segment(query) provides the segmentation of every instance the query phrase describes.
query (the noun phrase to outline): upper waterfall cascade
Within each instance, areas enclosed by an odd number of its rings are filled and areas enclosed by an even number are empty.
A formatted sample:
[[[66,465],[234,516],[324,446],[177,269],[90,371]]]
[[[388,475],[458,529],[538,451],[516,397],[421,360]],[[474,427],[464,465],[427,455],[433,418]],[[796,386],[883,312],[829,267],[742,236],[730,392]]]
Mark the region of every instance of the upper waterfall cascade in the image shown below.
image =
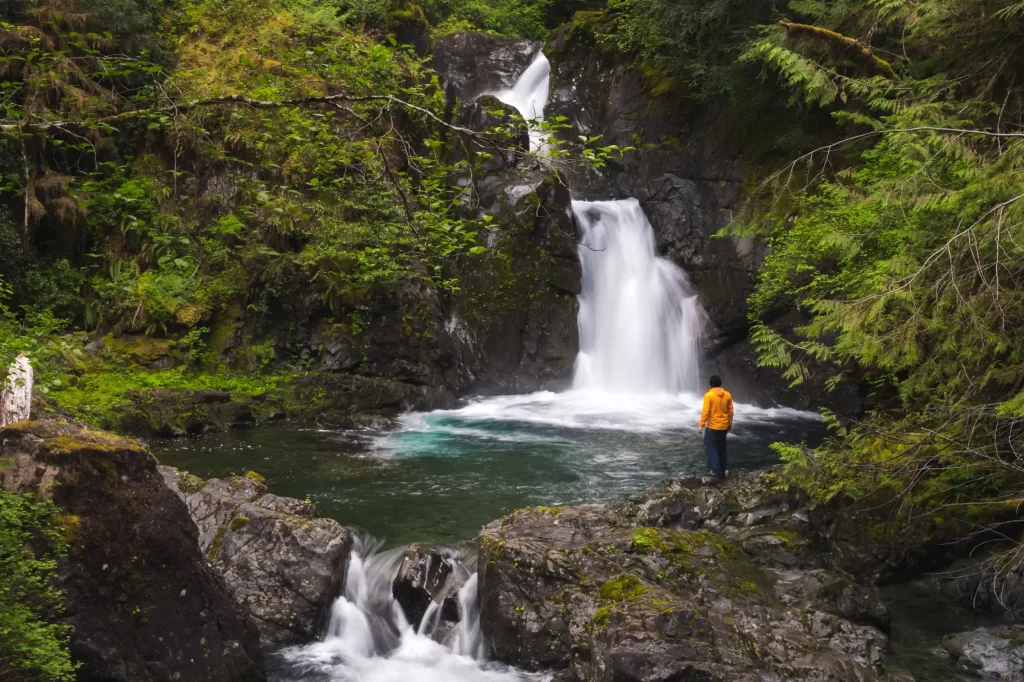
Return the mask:
[[[550,88],[550,64],[543,51],[539,51],[530,66],[521,74],[512,88],[492,93],[499,100],[515,108],[526,121],[538,123],[544,121],[544,109],[548,101]],[[541,152],[545,149],[544,133],[541,129],[531,126],[530,133],[530,151]]]
[[[581,230],[579,252],[583,273],[582,293],[579,298],[580,347],[573,383],[574,389],[598,389],[639,393],[662,393],[697,392],[699,388],[699,347],[706,316],[685,273],[669,260],[657,256],[653,231],[637,199],[572,203]]]

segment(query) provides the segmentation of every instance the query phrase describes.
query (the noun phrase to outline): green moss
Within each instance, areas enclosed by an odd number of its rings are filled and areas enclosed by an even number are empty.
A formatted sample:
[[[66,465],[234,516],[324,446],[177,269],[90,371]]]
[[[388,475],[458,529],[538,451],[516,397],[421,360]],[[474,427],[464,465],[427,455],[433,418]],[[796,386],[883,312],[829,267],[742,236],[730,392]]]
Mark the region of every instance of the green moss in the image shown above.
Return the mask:
[[[182,493],[189,494],[198,492],[203,486],[205,482],[202,479],[187,472],[182,471],[178,473],[179,483],[179,489]]]
[[[265,477],[258,473],[254,471],[250,471],[246,473],[246,478],[247,478],[259,486],[266,487],[266,481]]]
[[[779,539],[787,548],[792,549],[796,548],[801,544],[799,535],[792,530],[779,528],[773,528],[770,534]]]
[[[631,546],[633,552],[641,554],[647,554],[655,552],[662,547],[663,543],[660,535],[656,529],[650,528],[638,528],[633,537]]]
[[[626,600],[634,600],[652,591],[636,577],[630,574],[623,574],[612,580],[608,581],[601,585],[598,592],[598,599],[605,601],[620,602]]]
[[[243,515],[239,515],[232,519],[228,526],[231,531],[238,531],[247,526],[249,522],[249,518]]]
[[[218,528],[218,530],[207,554],[208,560],[212,562],[216,561],[220,551],[226,531],[224,527]]]
[[[142,365],[148,365],[168,357],[171,353],[170,340],[141,335],[134,335],[116,336],[109,334],[103,338],[103,356],[118,361]]]

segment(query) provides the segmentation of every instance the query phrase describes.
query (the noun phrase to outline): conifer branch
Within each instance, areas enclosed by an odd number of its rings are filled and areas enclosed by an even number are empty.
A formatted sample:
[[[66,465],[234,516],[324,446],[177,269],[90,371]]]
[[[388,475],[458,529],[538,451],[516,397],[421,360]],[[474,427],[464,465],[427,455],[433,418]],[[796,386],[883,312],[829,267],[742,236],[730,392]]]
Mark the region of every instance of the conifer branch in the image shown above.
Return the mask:
[[[854,39],[831,30],[812,25],[780,21],[779,24],[785,28],[789,38],[820,42],[830,46],[839,48],[842,53],[851,57],[866,67],[869,71],[893,80],[898,78],[889,63],[875,55],[871,50]]]

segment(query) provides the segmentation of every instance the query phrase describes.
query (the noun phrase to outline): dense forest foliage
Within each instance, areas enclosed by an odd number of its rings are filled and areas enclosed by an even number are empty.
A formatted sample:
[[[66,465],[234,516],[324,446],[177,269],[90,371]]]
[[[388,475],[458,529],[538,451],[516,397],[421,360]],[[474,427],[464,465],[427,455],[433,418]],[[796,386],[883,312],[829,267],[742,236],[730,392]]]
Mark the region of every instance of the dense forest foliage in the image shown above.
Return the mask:
[[[1017,0],[424,0],[6,0],[0,25],[0,364],[26,352],[37,366],[40,391],[77,416],[94,418],[132,387],[181,386],[265,390],[298,359],[280,358],[259,338],[225,359],[218,343],[240,320],[276,309],[300,286],[313,286],[340,323],[359,329],[358,302],[371,290],[422,277],[442,291],[458,290],[457,264],[495,258],[479,237],[483,218],[462,205],[473,200],[449,180],[469,162],[445,149],[457,133],[445,121],[445,98],[426,58],[404,43],[408,36],[477,30],[542,39],[562,22],[586,16],[605,41],[642,68],[654,95],[699,103],[754,99],[787,103],[794,119],[832,117],[826,146],[777,130],[772,160],[758,159],[744,214],[727,232],[764,240],[769,246],[751,302],[751,330],[762,360],[798,384],[816,373],[858,386],[868,401],[863,415],[828,415],[834,435],[818,449],[779,444],[787,477],[824,501],[840,496],[900,499],[900,522],[962,523],[966,532],[991,531],[1024,497],[1020,449],[1024,443],[1024,299],[1024,3]],[[3,601],[30,607],[0,611],[0,680],[16,667],[54,680],[70,675],[70,663],[48,653],[67,633],[39,625],[54,599],[43,587],[53,558],[25,550],[25,524],[52,528],[49,511],[0,497],[0,563],[26,578]],[[172,370],[141,368],[133,349],[115,362],[82,352],[91,332],[144,335],[187,358]],[[796,310],[805,322],[792,333],[774,325],[784,313]],[[37,642],[30,651],[10,648],[9,642]]]

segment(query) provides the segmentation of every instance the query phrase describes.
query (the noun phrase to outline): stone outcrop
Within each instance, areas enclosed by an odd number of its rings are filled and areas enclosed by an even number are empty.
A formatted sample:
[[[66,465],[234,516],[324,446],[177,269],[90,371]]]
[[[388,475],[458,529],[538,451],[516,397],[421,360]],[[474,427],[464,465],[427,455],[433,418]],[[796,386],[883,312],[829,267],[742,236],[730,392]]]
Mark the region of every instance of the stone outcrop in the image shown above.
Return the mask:
[[[965,540],[964,529],[930,519],[918,519],[913,523],[899,524],[897,533],[892,527],[889,507],[866,500],[859,502],[838,499],[827,505],[817,505],[798,492],[776,490],[766,479],[772,473],[761,471],[731,477],[722,485],[710,485],[702,478],[668,479],[617,506],[617,510],[640,524],[655,527],[714,530],[744,548],[759,564],[775,569],[811,569],[826,568],[848,574],[859,584],[872,585],[910,579],[930,570],[945,567],[986,538],[976,536]]]
[[[480,538],[480,575],[481,622],[495,658],[533,670],[554,669],[558,680],[630,680],[656,682],[687,680],[750,682],[772,679],[791,679],[866,682],[880,679],[887,637],[881,630],[837,614],[836,604],[858,599],[839,596],[830,603],[822,593],[844,591],[826,586],[836,577],[817,572],[813,585],[794,586],[793,579],[757,564],[743,547],[712,531],[644,527],[609,509],[594,507],[524,509],[485,527]]]
[[[520,75],[532,62],[542,47],[541,42],[474,32],[457,32],[435,39],[431,65],[442,78],[450,105],[455,106],[455,98],[469,104],[482,95],[512,87]]]
[[[52,498],[69,530],[69,555],[59,565],[60,584],[66,593],[66,622],[73,626],[70,652],[82,665],[77,677],[79,681],[134,682],[185,680],[200,682],[254,681],[266,679],[257,626],[230,599],[219,576],[208,566],[199,550],[196,529],[183,502],[164,485],[154,457],[139,443],[62,421],[21,422],[0,431],[0,484],[7,491],[35,492]]]
[[[234,401],[229,393],[224,391],[161,388],[130,392],[130,402],[122,414],[118,430],[126,433],[167,438],[186,435],[199,435],[205,433],[253,426],[256,420],[250,405],[244,402]]]
[[[263,478],[252,472],[244,476],[204,481],[170,467],[159,467],[166,485],[177,493],[186,504],[199,532],[198,546],[225,582],[230,596],[256,622],[265,643],[280,644],[306,642],[319,636],[326,613],[341,590],[353,541],[351,533],[334,520],[316,517],[314,508],[308,503],[267,493]]]

